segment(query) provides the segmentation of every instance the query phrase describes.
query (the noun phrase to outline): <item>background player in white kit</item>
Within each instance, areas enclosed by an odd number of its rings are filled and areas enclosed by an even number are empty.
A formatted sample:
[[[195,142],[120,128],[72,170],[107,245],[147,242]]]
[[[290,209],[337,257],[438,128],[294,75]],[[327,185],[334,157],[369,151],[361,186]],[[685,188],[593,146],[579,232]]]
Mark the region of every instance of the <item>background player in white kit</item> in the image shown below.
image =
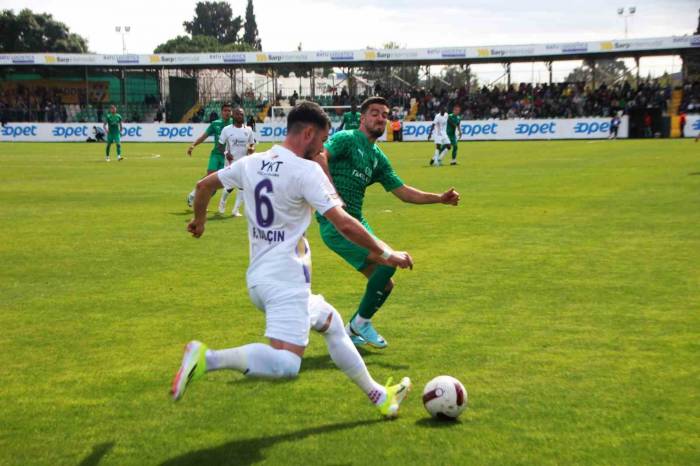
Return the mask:
[[[440,166],[442,160],[451,147],[451,144],[447,133],[448,115],[444,107],[440,107],[438,114],[435,115],[433,122],[429,131],[427,139],[429,140],[433,132],[435,135],[434,139],[436,148],[433,156],[430,161],[430,165]]]
[[[189,383],[201,377],[208,371],[223,369],[237,370],[249,377],[292,378],[298,374],[311,327],[323,334],[333,361],[347,376],[363,390],[385,417],[396,417],[400,404],[412,386],[410,380],[405,376],[399,384],[382,386],[374,381],[346,332],[340,314],[319,295],[312,295],[310,289],[310,250],[304,234],[310,222],[313,208],[323,215],[349,240],[369,250],[374,260],[387,265],[404,268],[412,267],[412,259],[406,252],[393,252],[387,245],[373,237],[359,222],[344,211],[338,195],[319,165],[310,159],[321,151],[330,129],[330,119],[316,103],[302,102],[289,112],[285,142],[266,152],[248,156],[198,182],[194,204],[195,218],[188,224],[188,230],[196,237],[203,235],[209,194],[215,187],[242,187],[247,207],[250,249],[250,263],[247,273],[249,295],[256,306],[265,312],[268,345],[257,343],[216,351],[210,350],[202,343],[193,340],[186,347],[181,366],[173,381],[171,392],[175,401],[181,397]]]
[[[245,125],[245,116],[242,107],[234,107],[232,114],[233,124],[225,127],[222,131],[218,143],[218,148],[225,156],[227,166],[247,155],[252,154],[255,150],[255,139],[253,129]],[[234,188],[224,190],[219,203],[218,212],[224,215],[227,200]],[[240,211],[240,206],[242,202],[242,195],[239,193],[236,198],[232,212],[232,216],[237,217],[241,216]]]

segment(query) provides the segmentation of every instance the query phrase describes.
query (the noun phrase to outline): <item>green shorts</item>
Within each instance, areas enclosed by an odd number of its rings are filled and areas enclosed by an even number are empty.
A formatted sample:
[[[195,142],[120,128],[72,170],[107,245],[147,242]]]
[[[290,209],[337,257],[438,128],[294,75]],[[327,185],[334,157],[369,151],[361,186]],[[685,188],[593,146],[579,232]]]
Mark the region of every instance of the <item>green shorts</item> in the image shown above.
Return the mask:
[[[448,135],[448,137],[452,146],[456,146],[458,142],[456,135]]]
[[[367,258],[369,254],[368,250],[356,245],[348,240],[337,231],[331,222],[323,218],[319,221],[320,225],[320,233],[323,240],[328,247],[342,258],[358,271],[363,269],[368,265]],[[363,218],[360,223],[374,236],[375,236],[371,228]]]
[[[107,135],[107,143],[115,143],[120,144],[120,135],[119,133],[115,134],[109,133]]]
[[[225,167],[225,159],[224,155],[216,153],[211,153],[210,156],[208,165],[207,170],[210,172],[217,171]]]

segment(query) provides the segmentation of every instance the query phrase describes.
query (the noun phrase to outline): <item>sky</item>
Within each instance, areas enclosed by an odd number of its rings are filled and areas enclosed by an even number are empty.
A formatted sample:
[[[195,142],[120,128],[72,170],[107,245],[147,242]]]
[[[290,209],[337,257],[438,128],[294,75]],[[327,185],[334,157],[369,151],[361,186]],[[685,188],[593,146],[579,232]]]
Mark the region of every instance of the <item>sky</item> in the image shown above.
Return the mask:
[[[691,34],[698,26],[699,0],[617,0],[556,1],[548,0],[510,1],[496,0],[402,0],[398,1],[338,0],[296,0],[292,1],[254,0],[254,9],[264,51],[294,51],[301,42],[303,50],[361,49],[368,46],[379,47],[390,40],[409,48],[444,46],[474,46],[619,39],[624,37],[624,18],[618,17],[617,7],[636,6],[636,13],[628,20],[629,38]],[[0,0],[0,10],[29,8],[36,12],[48,12],[75,32],[88,39],[89,50],[99,53],[122,53],[122,37],[115,30],[115,25],[130,26],[131,30],[125,37],[128,53],[149,54],[157,45],[185,32],[181,24],[193,17],[196,0],[155,0],[147,1],[125,0],[86,7],[84,1],[64,0],[60,2],[47,0]],[[647,59],[646,68],[654,71],[655,67],[680,68],[680,61]],[[246,0],[228,0],[235,15],[245,16]],[[534,75],[544,71],[527,64],[527,71]],[[110,14],[102,14],[102,9],[108,9]]]

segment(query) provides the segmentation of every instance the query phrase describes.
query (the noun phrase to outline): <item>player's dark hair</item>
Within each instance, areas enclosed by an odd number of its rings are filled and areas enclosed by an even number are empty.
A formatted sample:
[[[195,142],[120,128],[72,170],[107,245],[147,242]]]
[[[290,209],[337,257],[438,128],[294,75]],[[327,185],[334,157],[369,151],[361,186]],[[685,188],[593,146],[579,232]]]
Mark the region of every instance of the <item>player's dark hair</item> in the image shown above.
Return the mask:
[[[232,108],[232,105],[229,103],[228,102],[224,102],[223,104],[222,102],[221,109],[228,107],[228,108]]]
[[[287,133],[294,133],[302,129],[306,126],[310,124],[322,129],[326,129],[331,127],[331,121],[323,109],[316,103],[308,101],[301,101],[290,110],[287,117]]]
[[[360,107],[360,113],[364,114],[368,109],[370,105],[375,104],[379,104],[389,107],[388,103],[384,97],[378,96],[369,97],[363,101]]]

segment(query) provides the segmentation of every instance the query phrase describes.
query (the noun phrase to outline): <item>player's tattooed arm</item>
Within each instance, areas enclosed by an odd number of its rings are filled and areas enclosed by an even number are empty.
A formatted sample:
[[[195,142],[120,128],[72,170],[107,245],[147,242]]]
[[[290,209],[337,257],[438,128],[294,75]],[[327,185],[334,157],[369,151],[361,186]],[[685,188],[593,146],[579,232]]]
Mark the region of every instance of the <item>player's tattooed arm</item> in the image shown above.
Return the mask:
[[[204,226],[206,222],[206,217],[207,207],[213,195],[217,189],[224,188],[220,180],[218,175],[215,171],[198,182],[196,186],[194,202],[193,201],[194,217],[188,224],[187,229],[195,238],[201,237],[204,232]]]

